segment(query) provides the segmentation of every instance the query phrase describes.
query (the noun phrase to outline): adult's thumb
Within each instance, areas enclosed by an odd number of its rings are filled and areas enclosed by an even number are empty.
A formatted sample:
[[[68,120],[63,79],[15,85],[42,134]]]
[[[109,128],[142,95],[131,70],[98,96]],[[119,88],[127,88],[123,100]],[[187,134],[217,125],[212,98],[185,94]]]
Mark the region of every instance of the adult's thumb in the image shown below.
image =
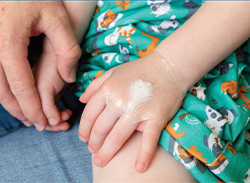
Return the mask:
[[[46,27],[48,27],[44,33],[48,38],[56,55],[57,59],[57,67],[58,71],[65,82],[71,83],[75,81],[76,69],[77,62],[81,55],[81,50],[78,43],[76,39],[73,31],[71,27],[70,23],[66,10],[62,7],[51,17],[53,18],[47,16],[43,22],[47,22]]]

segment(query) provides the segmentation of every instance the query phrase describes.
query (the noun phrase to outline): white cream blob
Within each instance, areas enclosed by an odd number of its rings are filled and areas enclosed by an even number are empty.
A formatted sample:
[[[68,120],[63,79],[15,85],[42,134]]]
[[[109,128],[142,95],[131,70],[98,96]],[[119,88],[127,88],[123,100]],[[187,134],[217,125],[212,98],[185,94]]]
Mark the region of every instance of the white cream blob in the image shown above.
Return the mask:
[[[130,93],[129,95],[129,99],[127,107],[128,107],[127,112],[128,112],[140,107],[146,102],[153,98],[154,93],[154,89],[153,85],[149,82],[139,79],[131,83]]]
[[[136,80],[131,82],[130,88],[129,88],[128,92],[129,92],[128,96],[124,98],[121,96],[117,97],[116,94],[106,91],[99,92],[96,96],[97,98],[102,100],[106,100],[106,104],[111,107],[121,114],[121,118],[119,119],[122,119],[123,123],[127,124],[131,124],[138,123],[138,122],[148,120],[149,118],[146,113],[146,117],[142,114],[138,114],[138,110],[150,100],[153,99],[154,93],[154,87],[150,82],[141,80],[142,79],[138,79]]]
[[[147,102],[152,99],[153,99],[154,92],[154,88],[152,84],[149,82],[139,79],[132,82],[131,81],[131,86],[129,95],[129,99],[128,101],[124,107],[124,114],[122,117],[124,122],[127,123],[133,124],[144,120],[146,120],[149,118],[141,116],[140,120],[133,119],[136,114],[137,109],[138,109],[142,106]]]

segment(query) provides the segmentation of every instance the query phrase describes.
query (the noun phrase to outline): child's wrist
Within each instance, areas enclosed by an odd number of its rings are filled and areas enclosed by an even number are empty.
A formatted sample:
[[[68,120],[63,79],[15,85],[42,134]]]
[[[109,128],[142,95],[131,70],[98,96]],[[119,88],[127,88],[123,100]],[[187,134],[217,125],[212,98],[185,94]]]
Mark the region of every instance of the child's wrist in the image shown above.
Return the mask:
[[[166,76],[163,76],[167,81],[172,83],[184,93],[186,93],[189,89],[191,87],[196,83],[191,79],[187,79],[188,77],[184,74],[187,73],[183,71],[183,69],[180,64],[178,64],[174,61],[170,60],[163,54],[162,54],[157,50],[156,50],[152,53],[154,60],[155,60],[162,63],[163,64],[161,69],[165,69]]]

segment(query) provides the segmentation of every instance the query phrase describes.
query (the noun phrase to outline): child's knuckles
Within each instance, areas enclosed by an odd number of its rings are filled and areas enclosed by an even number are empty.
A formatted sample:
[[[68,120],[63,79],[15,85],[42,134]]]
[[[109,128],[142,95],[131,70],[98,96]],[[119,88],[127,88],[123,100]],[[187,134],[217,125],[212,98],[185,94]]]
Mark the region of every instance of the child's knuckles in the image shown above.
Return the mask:
[[[102,92],[111,93],[109,92],[114,91],[114,87],[118,85],[116,85],[116,81],[114,81],[114,80],[109,78],[110,79],[108,79],[103,82],[102,89],[101,87]]]
[[[95,124],[92,130],[93,130],[94,134],[97,134],[101,136],[104,136],[106,133],[105,127],[100,123],[95,123]]]
[[[144,140],[149,143],[152,144],[157,144],[158,140],[158,136],[154,134],[150,133],[148,133],[144,135]]]
[[[90,139],[88,143],[88,146],[96,152],[100,149],[101,145],[100,143],[94,143],[92,139]]]
[[[79,126],[79,130],[78,135],[86,138],[87,137],[89,136],[90,130],[85,128],[86,127],[80,124]]]
[[[123,143],[123,138],[121,134],[118,130],[115,131],[110,134],[109,140],[110,140],[112,144],[117,145]]]

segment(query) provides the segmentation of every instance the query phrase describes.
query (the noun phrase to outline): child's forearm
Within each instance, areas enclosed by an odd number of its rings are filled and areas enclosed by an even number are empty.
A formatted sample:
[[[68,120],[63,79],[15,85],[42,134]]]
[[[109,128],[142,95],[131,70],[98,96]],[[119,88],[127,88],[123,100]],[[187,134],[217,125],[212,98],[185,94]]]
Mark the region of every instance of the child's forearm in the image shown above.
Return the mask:
[[[91,19],[93,16],[94,11],[96,6],[97,1],[63,1],[64,6],[69,16],[72,28],[78,41],[78,43],[80,43],[84,35],[85,34]]]
[[[190,87],[221,61],[225,58],[245,41],[250,35],[250,2],[206,2],[185,24],[161,43],[155,50],[169,60],[177,68],[178,72],[181,76],[184,85],[188,88]]]

